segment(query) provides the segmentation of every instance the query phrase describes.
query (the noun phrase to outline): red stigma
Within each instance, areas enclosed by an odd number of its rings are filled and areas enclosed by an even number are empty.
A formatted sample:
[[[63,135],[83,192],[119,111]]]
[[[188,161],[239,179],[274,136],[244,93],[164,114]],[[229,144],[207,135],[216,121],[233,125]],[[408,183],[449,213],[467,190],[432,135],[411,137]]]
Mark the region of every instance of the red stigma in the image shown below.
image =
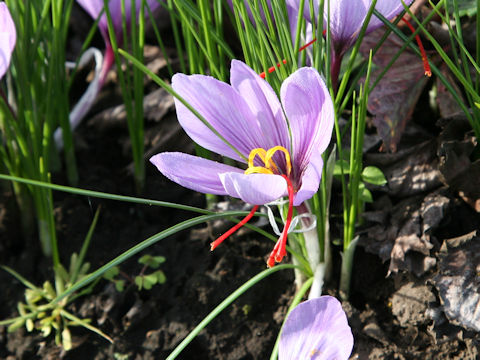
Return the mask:
[[[227,238],[248,222],[253,216],[257,210],[259,206],[255,205],[247,216],[238,223],[210,244],[211,246],[211,252]]]
[[[423,65],[425,71],[425,75],[429,77],[431,77],[432,73],[431,70],[426,53],[420,38],[418,34],[414,36],[418,46],[421,54]],[[402,19],[413,34],[415,30],[411,23],[404,17]]]
[[[292,220],[293,212],[293,203],[294,191],[293,186],[289,178],[285,175],[280,175],[285,179],[287,183],[288,194],[289,202],[287,217],[283,231],[276,243],[275,246],[270,255],[267,262],[267,266],[270,268],[274,266],[276,262],[281,262],[283,258],[286,254],[286,245],[288,234],[288,230],[290,226]]]
[[[300,47],[298,51],[299,53],[304,50],[309,46],[314,43],[317,39],[315,37],[314,39],[301,47]],[[276,66],[277,68],[281,67],[282,64],[281,63],[277,63],[275,68],[275,66],[270,67],[267,71],[270,73],[274,72],[276,70]],[[266,72],[263,72],[258,75],[262,78],[265,79],[266,75]],[[288,63],[287,62],[287,60],[285,59],[281,62],[284,64]]]

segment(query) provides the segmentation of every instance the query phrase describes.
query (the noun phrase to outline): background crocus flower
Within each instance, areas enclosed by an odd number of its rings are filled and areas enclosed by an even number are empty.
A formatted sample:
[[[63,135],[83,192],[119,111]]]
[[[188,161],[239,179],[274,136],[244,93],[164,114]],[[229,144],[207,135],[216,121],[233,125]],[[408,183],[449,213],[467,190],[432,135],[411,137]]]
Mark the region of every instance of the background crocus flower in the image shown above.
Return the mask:
[[[296,360],[300,359],[321,360],[347,360],[351,353],[353,346],[353,336],[347,320],[346,315],[341,306],[341,304],[336,298],[329,296],[321,296],[321,297],[306,301],[295,307],[289,315],[283,327],[280,339],[279,348],[279,360]]]
[[[214,152],[246,164],[246,170],[182,153],[160,153],[149,159],[165,176],[183,186],[199,192],[232,196],[254,205],[263,205],[288,194],[290,206],[285,228],[267,264],[272,267],[275,261],[280,261],[285,254],[286,231],[291,220],[291,207],[300,205],[316,193],[320,182],[323,164],[321,155],[330,142],[334,119],[333,106],[328,90],[317,71],[312,68],[301,68],[285,80],[281,88],[281,103],[270,85],[244,63],[233,59],[231,67],[231,86],[208,76],[176,74],[172,79],[172,88],[206,119],[215,130],[237,149],[241,156],[216,135],[186,107],[179,100],[175,99],[178,120],[185,131],[198,144]],[[222,240],[212,243],[212,249]]]
[[[104,78],[114,61],[110,38],[108,31],[108,23],[106,14],[102,11],[104,7],[104,0],[76,0],[94,20],[96,19],[102,14],[99,20],[98,25],[100,31],[104,39],[106,46],[106,51],[104,63]],[[109,12],[110,12],[117,42],[121,44],[123,39],[122,22],[122,0],[109,0]],[[131,20],[131,12],[132,0],[124,0],[125,6],[125,20],[127,25],[127,29],[129,29]],[[156,0],[147,0],[146,1],[153,13],[161,4]],[[135,10],[138,17],[140,8],[142,4],[142,0],[135,0]]]
[[[346,51],[354,44],[357,39],[367,15],[369,9],[373,0],[331,0],[329,5],[330,7],[330,17],[328,17],[328,4],[325,0],[323,17],[324,27],[326,30],[328,18],[330,18],[330,27],[332,46],[332,78],[336,84],[340,68],[341,61]],[[400,13],[404,8],[401,0],[378,0],[374,8],[385,17],[390,20]],[[382,21],[375,16],[373,14],[366,30],[366,34],[370,33],[383,25]],[[286,0],[288,5],[298,14],[300,4],[300,0]],[[311,22],[310,9],[306,0],[304,8],[304,16],[308,22]],[[318,17],[319,0],[313,0],[313,8]],[[413,0],[405,0],[405,4],[410,5]]]
[[[16,31],[15,26],[10,13],[7,6],[4,2],[0,2],[0,79],[4,76],[9,66],[11,58],[11,55],[14,49],[16,41]]]
[[[115,61],[113,48],[112,47],[108,30],[108,21],[105,12],[101,13],[104,7],[104,0],[76,0],[94,20],[102,14],[99,20],[98,25],[100,31],[105,42],[106,49],[103,57],[97,49],[91,48],[85,52],[79,62],[80,66],[88,63],[93,57],[97,64],[95,71],[95,77],[90,84],[87,90],[70,113],[70,126],[72,130],[76,128],[84,117],[87,114],[106,80],[107,76]],[[117,44],[121,46],[123,39],[122,23],[123,19],[121,6],[123,0],[111,0],[108,2]],[[130,29],[132,0],[124,0],[125,4],[125,18],[127,29]],[[62,131],[60,128],[55,131],[54,137],[57,148],[63,147]],[[161,4],[156,0],[146,0],[153,13]],[[142,0],[135,0],[135,10],[138,17],[142,3]]]

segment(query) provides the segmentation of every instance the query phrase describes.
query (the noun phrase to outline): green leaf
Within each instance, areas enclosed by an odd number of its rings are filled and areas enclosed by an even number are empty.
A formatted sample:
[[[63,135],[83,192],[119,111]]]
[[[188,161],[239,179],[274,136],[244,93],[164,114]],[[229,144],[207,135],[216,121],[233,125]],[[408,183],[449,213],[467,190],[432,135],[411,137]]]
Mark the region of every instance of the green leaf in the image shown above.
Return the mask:
[[[364,202],[371,203],[373,202],[373,198],[371,192],[367,189],[363,183],[360,183],[359,186],[359,200]]]
[[[466,16],[464,15],[471,17],[477,14],[477,0],[455,0],[456,1],[457,1],[459,12],[459,16]],[[454,0],[448,0],[449,11],[452,12],[454,8],[453,7],[453,2]]]
[[[383,173],[379,168],[372,166],[368,166],[363,169],[361,176],[363,181],[374,185],[380,185],[380,186],[384,185],[388,182],[387,181]]]
[[[26,321],[22,318],[20,318],[14,322],[10,325],[8,326],[7,331],[9,333],[13,332],[17,330],[23,326],[25,322]]]
[[[66,352],[72,349],[72,341],[71,334],[68,328],[65,328],[62,332],[62,345]]]
[[[166,259],[162,256],[152,256],[147,254],[147,255],[142,256],[138,261],[139,263],[147,266],[151,268],[156,269],[160,266],[160,264],[164,263]]]
[[[26,322],[26,328],[28,332],[32,332],[34,329],[34,323],[32,319],[27,319]]]
[[[349,166],[349,161],[345,160],[337,160],[335,163],[333,175],[334,173],[334,176],[341,176],[342,172],[342,165],[343,167],[343,174],[349,174],[350,164]]]
[[[136,276],[135,279],[135,284],[137,285],[138,289],[138,290],[142,290],[143,286],[143,282],[144,280],[143,276]]]
[[[151,273],[153,274],[144,275],[143,283],[144,287],[146,290],[150,290],[157,282],[157,274],[155,273]]]
[[[114,283],[115,283],[115,287],[118,292],[122,292],[124,290],[125,284],[125,280],[115,280]]]
[[[156,271],[155,273],[157,277],[157,282],[160,284],[162,284],[166,282],[166,277],[163,271],[161,270]]]
[[[106,271],[103,275],[104,278],[108,280],[113,281],[114,277],[118,275],[119,273],[119,268],[116,266],[114,266]]]

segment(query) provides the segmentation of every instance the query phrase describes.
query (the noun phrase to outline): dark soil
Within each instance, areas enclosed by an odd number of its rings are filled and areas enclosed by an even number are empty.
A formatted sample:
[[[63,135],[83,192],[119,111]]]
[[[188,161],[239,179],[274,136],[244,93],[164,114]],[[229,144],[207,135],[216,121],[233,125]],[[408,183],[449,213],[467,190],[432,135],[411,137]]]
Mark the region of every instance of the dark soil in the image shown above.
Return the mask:
[[[82,328],[72,328],[74,348],[67,352],[56,346],[52,335],[44,339],[38,332],[29,333],[23,328],[11,334],[0,325],[0,359],[129,359],[133,360],[164,359],[217,305],[242,284],[266,268],[265,261],[272,247],[271,242],[255,233],[244,231],[230,238],[213,252],[209,251],[210,231],[217,235],[220,230],[203,225],[189,231],[183,231],[163,240],[121,265],[121,270],[130,277],[137,275],[143,267],[137,263],[139,256],[146,254],[166,256],[166,262],[160,266],[167,278],[166,283],[154,286],[150,291],[139,291],[131,284],[122,292],[117,292],[113,284],[105,280],[100,281],[91,293],[76,300],[68,309],[79,317],[91,319],[92,323],[114,339],[113,345],[97,335]],[[439,295],[432,281],[438,270],[435,266],[418,277],[405,271],[387,276],[390,263],[360,247],[356,251],[350,302],[343,302],[355,337],[354,359],[479,359],[480,335],[448,322],[441,310],[434,318],[430,312],[441,307]],[[103,200],[55,192],[54,203],[62,262],[68,264],[70,254],[79,251],[97,208],[101,205],[101,213],[87,257],[92,269],[97,268],[146,238],[195,215],[187,212],[158,207]],[[292,270],[283,270],[265,279],[237,300],[203,330],[178,359],[268,359],[295,290]],[[113,85],[109,84],[92,114],[76,132],[77,154],[81,188],[134,196],[128,135],[125,123],[92,116],[120,99],[113,94]],[[0,263],[11,267],[39,287],[45,280],[52,280],[52,265],[42,255],[35,235],[24,237],[20,226],[18,210],[9,187],[5,185],[0,195]],[[146,143],[148,152],[192,150],[191,142],[178,127],[172,107],[159,122],[147,119]],[[185,189],[167,180],[147,162],[147,177],[143,197],[205,208],[204,196]],[[436,257],[443,240],[477,229],[480,223],[478,214],[456,197],[447,222],[436,230],[437,245],[430,254]],[[23,301],[25,287],[5,272],[0,271],[0,320],[16,316],[16,302]],[[327,285],[326,293],[336,295],[336,279]],[[54,174],[54,182],[66,184],[64,174]],[[403,199],[391,197],[395,204]]]

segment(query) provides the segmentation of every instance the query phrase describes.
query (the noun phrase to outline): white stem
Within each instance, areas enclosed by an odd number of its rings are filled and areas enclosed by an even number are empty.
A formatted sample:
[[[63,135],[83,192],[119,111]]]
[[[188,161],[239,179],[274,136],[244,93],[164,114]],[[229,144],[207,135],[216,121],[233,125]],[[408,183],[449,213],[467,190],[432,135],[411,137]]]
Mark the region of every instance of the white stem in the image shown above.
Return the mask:
[[[319,263],[316,268],[314,274],[314,279],[310,290],[308,299],[310,300],[311,299],[320,297],[322,293],[322,290],[324,282],[325,268],[325,264],[323,263]]]
[[[92,58],[95,60],[95,75],[93,79],[85,92],[69,114],[69,118],[70,126],[72,131],[79,125],[81,121],[88,112],[93,104],[103,84],[101,77],[103,62],[103,55],[97,48],[90,48],[85,51],[80,59],[78,66],[80,68],[84,66],[90,62]],[[63,148],[63,137],[61,128],[57,128],[54,134],[54,138],[57,149],[60,150]],[[66,68],[73,68],[76,63],[66,62]]]
[[[307,252],[309,263],[312,270],[314,272],[320,262],[321,255],[317,229],[316,228],[303,233],[305,241],[305,245]]]

